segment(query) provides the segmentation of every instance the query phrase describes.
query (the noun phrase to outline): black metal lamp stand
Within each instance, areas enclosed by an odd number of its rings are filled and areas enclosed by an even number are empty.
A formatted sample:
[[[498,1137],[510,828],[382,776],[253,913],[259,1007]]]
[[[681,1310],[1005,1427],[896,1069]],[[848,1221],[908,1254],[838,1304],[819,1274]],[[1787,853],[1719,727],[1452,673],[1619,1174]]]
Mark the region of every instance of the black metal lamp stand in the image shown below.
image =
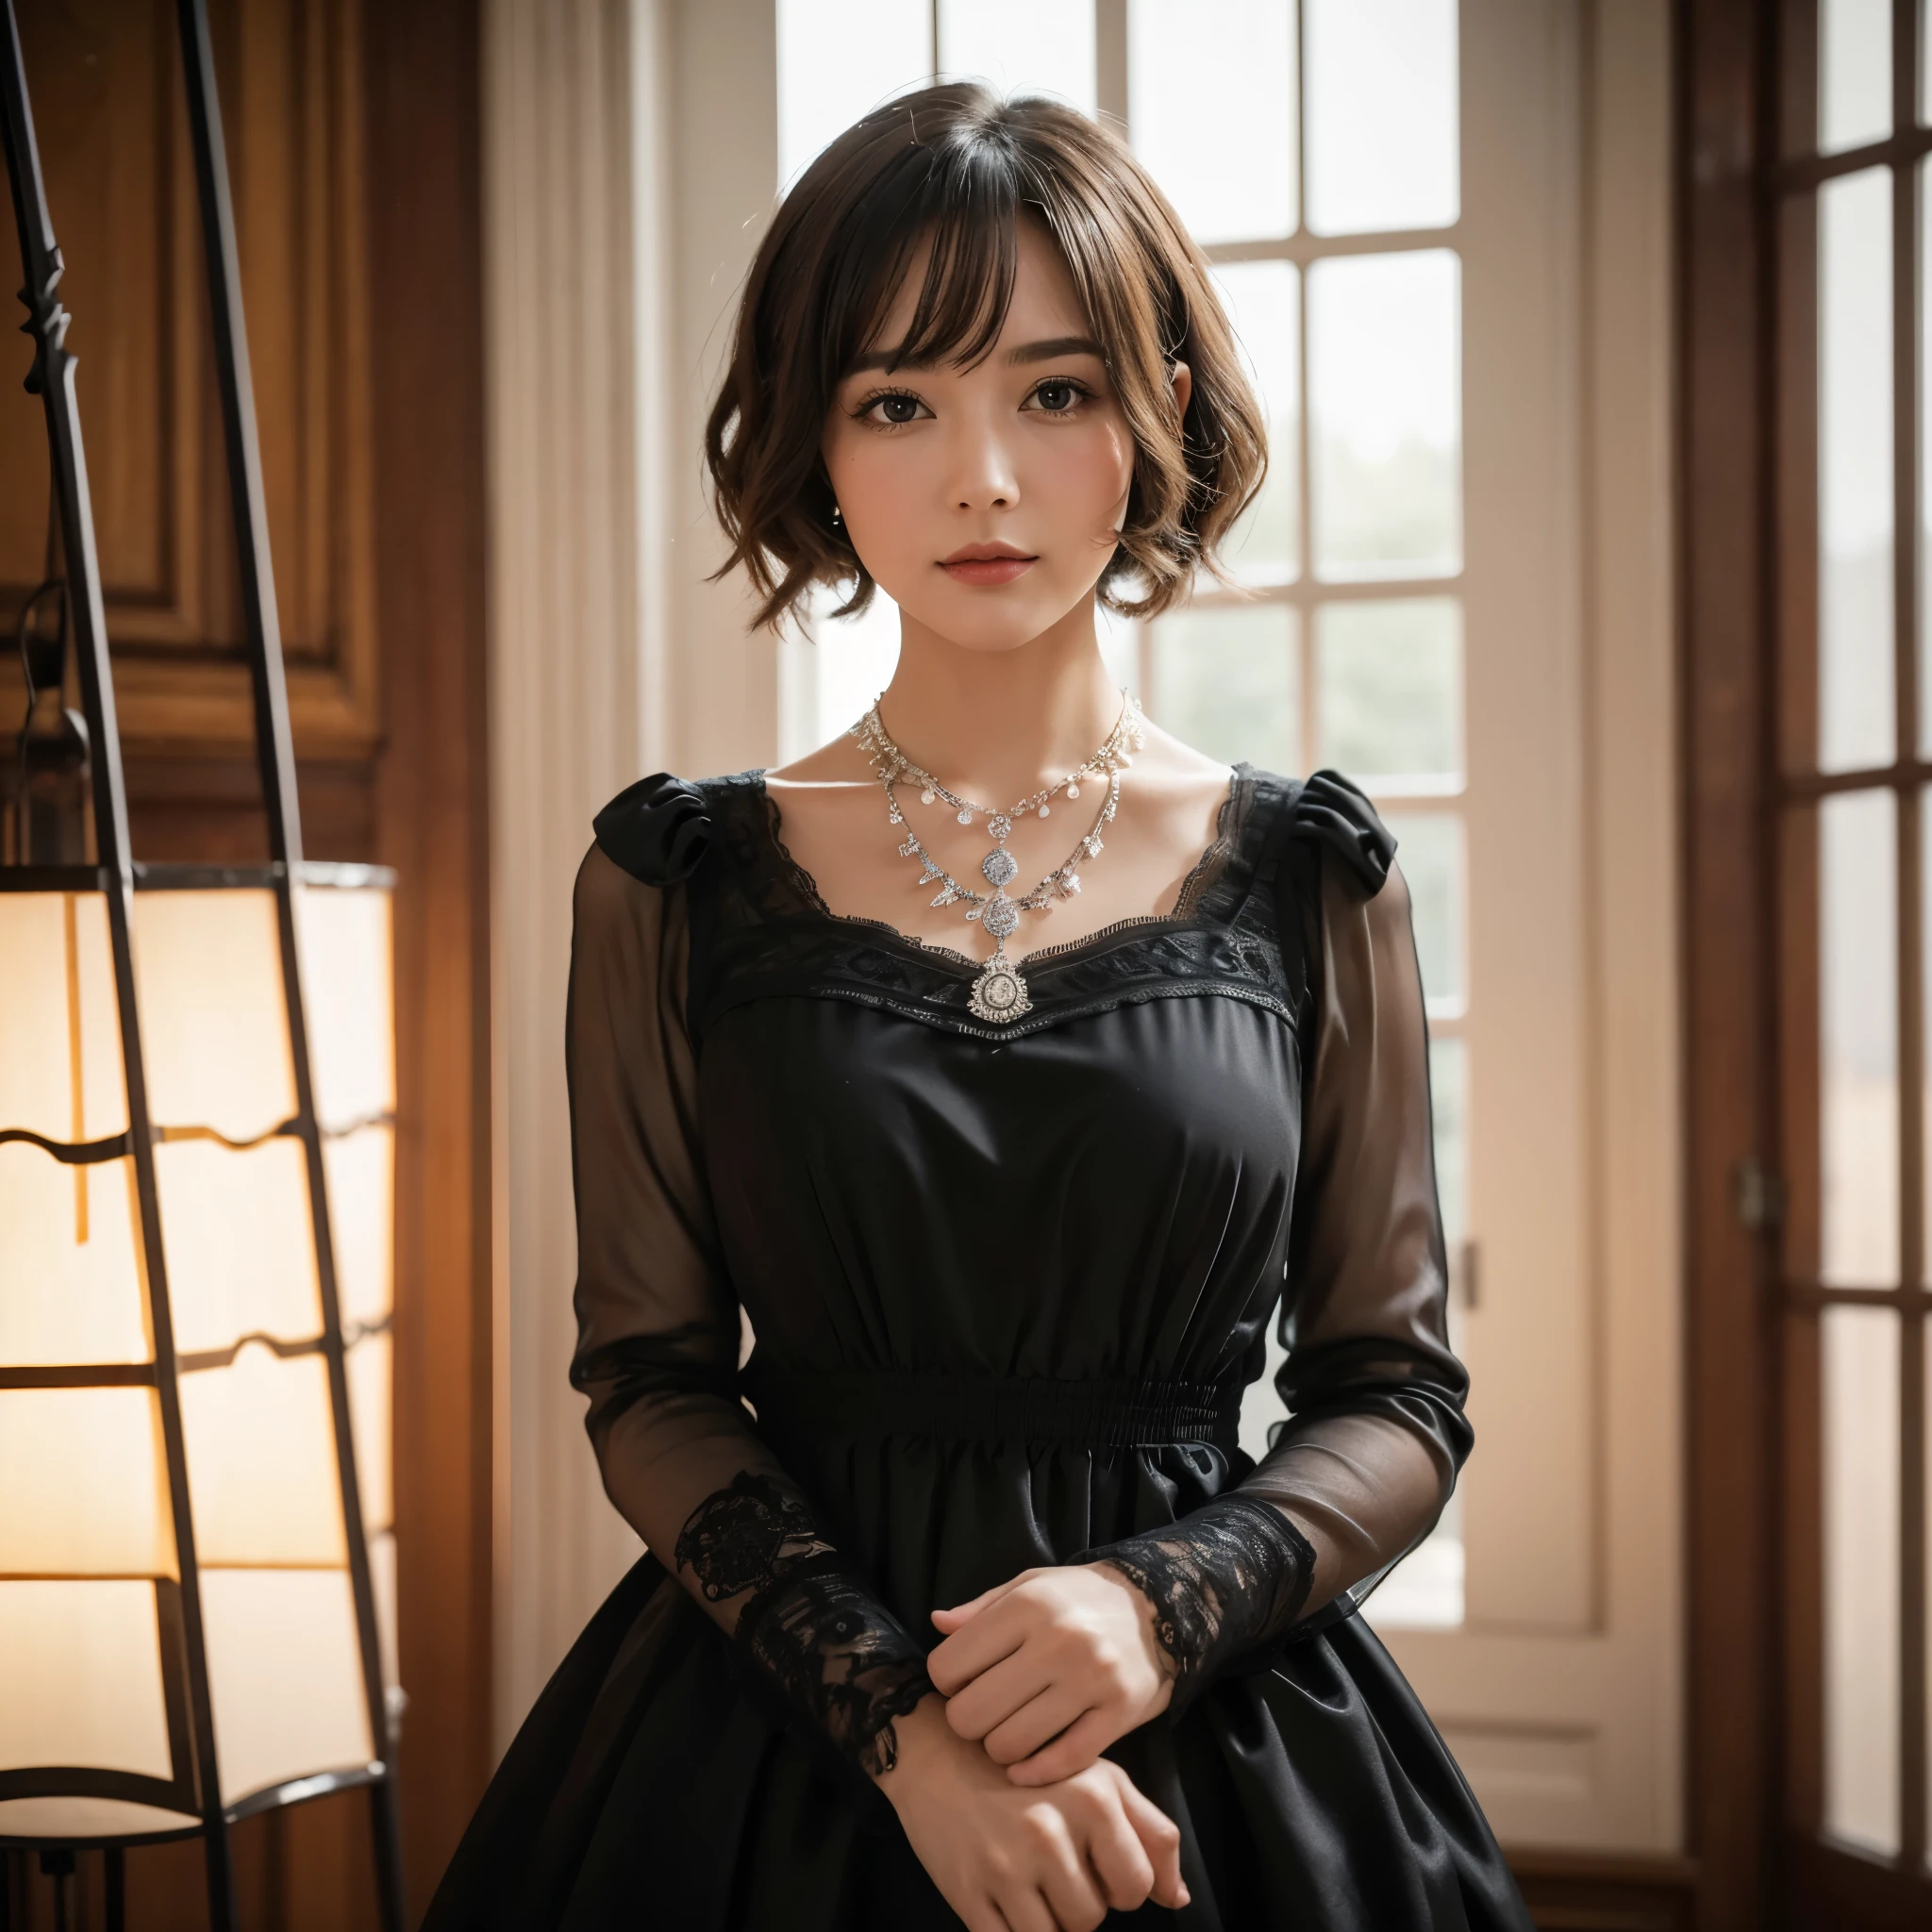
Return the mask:
[[[167,1779],[84,1768],[0,1772],[0,1800],[61,1796],[118,1800],[199,1820],[179,1829],[53,1840],[5,1840],[14,1850],[41,1850],[63,1923],[74,1851],[85,1845],[106,1849],[108,1924],[121,1924],[125,1846],[199,1835],[205,1845],[210,1925],[225,1932],[239,1925],[229,1829],[241,1816],[358,1784],[369,1789],[384,1932],[403,1932],[404,1915],[394,1754],[379,1655],[375,1594],[351,1434],[343,1335],[295,932],[295,890],[323,870],[303,865],[292,748],[227,171],[204,0],[179,0],[178,14],[255,704],[256,741],[270,839],[269,865],[169,879],[167,867],[137,868],[129,852],[126,806],[101,584],[65,312],[57,293],[63,268],[47,208],[12,0],[5,0],[8,30],[0,109],[35,357],[26,386],[43,401],[84,720],[96,861],[0,865],[0,891],[87,892],[105,896],[129,1128],[110,1141],[47,1149],[59,1161],[130,1159],[154,1352],[151,1363],[65,1368],[0,1367],[0,1390],[146,1386],[157,1393],[179,1579],[156,1583],[172,1774]],[[291,1779],[225,1806],[218,1771],[202,1580],[196,1555],[149,1097],[131,943],[134,892],[191,883],[204,890],[232,884],[275,893],[296,1108],[278,1132],[301,1141],[308,1184],[327,1383],[361,1674],[375,1760],[362,1767]],[[35,857],[23,828],[17,858]]]

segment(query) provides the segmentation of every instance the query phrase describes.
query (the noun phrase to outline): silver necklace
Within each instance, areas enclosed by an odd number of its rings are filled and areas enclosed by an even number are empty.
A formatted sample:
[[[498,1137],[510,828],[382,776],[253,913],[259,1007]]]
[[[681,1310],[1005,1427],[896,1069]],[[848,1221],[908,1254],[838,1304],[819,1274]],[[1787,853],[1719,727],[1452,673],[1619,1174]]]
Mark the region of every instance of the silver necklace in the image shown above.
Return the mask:
[[[946,803],[963,826],[982,817],[992,844],[978,868],[992,891],[984,893],[957,880],[908,827],[898,852],[922,863],[921,884],[941,883],[932,907],[963,904],[965,920],[979,923],[994,939],[996,951],[973,984],[968,1009],[980,1020],[997,1024],[1010,1022],[1030,1010],[1032,1001],[1023,974],[1006,956],[1006,941],[1019,926],[1021,912],[1041,910],[1081,891],[1078,863],[1097,857],[1104,848],[1102,831],[1117,815],[1123,771],[1144,742],[1144,723],[1131,693],[1122,691],[1122,710],[1112,732],[1097,750],[1060,778],[1002,811],[958,796],[905,754],[885,729],[876,702],[850,731],[866,752],[885,793],[890,824],[902,828],[907,824],[896,788],[903,779],[920,785],[923,804]],[[1018,874],[1018,863],[1005,846],[1018,820],[1031,812],[1045,820],[1060,792],[1077,800],[1082,778],[1096,775],[1105,779],[1105,794],[1090,827],[1065,859],[1027,892],[1014,898],[1006,890]]]

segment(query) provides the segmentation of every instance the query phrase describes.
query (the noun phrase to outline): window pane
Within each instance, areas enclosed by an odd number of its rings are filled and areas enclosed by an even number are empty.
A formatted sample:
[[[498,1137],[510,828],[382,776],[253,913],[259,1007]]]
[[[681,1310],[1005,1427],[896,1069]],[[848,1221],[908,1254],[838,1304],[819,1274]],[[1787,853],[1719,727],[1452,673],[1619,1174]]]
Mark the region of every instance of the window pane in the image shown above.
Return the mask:
[[[941,0],[939,8],[940,70],[944,76],[985,79],[1005,94],[1045,91],[1091,114],[1095,108],[1094,0]]]
[[[776,41],[779,179],[788,187],[824,146],[874,106],[900,90],[928,83],[933,71],[932,11],[929,0],[841,0],[835,9],[821,0],[777,0]]]
[[[1456,598],[1435,597],[1327,604],[1316,613],[1319,763],[1338,766],[1374,791],[1425,786],[1432,791],[1458,781],[1462,770],[1461,610]]]
[[[1871,170],[1825,184],[1819,192],[1819,757],[1822,769],[1837,771],[1890,762],[1894,755],[1892,601],[1892,393],[1890,327],[1890,171]]]
[[[1821,1316],[1824,1537],[1824,1825],[1830,1835],[1886,1855],[1899,1849],[1899,1324],[1890,1310],[1831,1306]]]
[[[1134,146],[1199,242],[1286,238],[1298,224],[1295,9],[1291,0],[1132,0],[1129,8],[1129,120]]]
[[[900,641],[898,606],[877,589],[864,614],[839,621],[830,616],[840,601],[837,594],[824,588],[814,590],[805,624],[789,625],[780,642],[779,749],[781,762],[789,762],[828,741],[858,721],[890,682],[895,669]]]
[[[1461,1529],[1461,1491],[1459,1488],[1451,1497],[1434,1531],[1378,1585],[1364,1606],[1365,1618],[1375,1630],[1459,1628],[1465,1620],[1465,1548]]]
[[[1469,1236],[1469,1174],[1468,1062],[1467,1042],[1457,1038],[1432,1040],[1429,1054],[1437,1184],[1446,1242],[1452,1255]]]
[[[1138,701],[1144,701],[1145,682],[1141,667],[1143,625],[1096,606],[1096,626],[1102,657],[1114,686],[1131,692]]]
[[[1321,576],[1345,578],[1453,574],[1460,565],[1459,262],[1448,250],[1320,260],[1309,270],[1309,393],[1315,562]]]
[[[1895,867],[1895,812],[1890,793],[1870,791],[1826,798],[1819,813],[1821,1163],[1821,1248],[1823,1279],[1837,1285],[1889,1286],[1896,1279],[1899,1258]]]
[[[1156,625],[1156,717],[1161,725],[1207,755],[1232,762],[1246,760],[1282,773],[1298,768],[1300,734],[1296,614],[1286,606],[1188,609],[1162,617]]]
[[[1431,1014],[1460,1012],[1465,1003],[1464,968],[1465,843],[1460,815],[1449,812],[1388,814],[1387,824],[1398,842],[1397,862],[1410,891],[1414,934],[1426,1001]]]
[[[1225,266],[1215,273],[1250,373],[1267,412],[1270,468],[1260,494],[1236,526],[1223,549],[1225,562],[1244,580],[1260,583],[1291,581],[1299,573],[1299,275],[1292,263],[1257,262]]]
[[[1819,0],[1819,84],[1818,106],[1819,144],[1821,152],[1838,152],[1887,137],[1891,132],[1890,93],[1891,0]]]
[[[1457,220],[1459,203],[1457,0],[1307,0],[1307,220],[1311,229],[1327,234],[1445,225]]]

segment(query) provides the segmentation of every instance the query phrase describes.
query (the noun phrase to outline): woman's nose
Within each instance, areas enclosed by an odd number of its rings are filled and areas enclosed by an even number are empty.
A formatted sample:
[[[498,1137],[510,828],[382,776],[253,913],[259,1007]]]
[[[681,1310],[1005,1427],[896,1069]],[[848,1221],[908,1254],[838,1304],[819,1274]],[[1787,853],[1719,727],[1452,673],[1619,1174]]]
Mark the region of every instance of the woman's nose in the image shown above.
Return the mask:
[[[1018,504],[1020,492],[1016,470],[1003,438],[990,425],[969,425],[961,429],[954,449],[948,495],[958,508],[968,510],[1010,509]]]

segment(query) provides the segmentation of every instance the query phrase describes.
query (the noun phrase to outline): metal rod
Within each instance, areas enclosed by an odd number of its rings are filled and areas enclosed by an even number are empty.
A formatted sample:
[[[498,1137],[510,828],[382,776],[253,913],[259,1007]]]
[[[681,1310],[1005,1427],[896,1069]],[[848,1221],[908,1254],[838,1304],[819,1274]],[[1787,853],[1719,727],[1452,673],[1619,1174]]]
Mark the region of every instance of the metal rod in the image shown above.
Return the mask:
[[[125,1851],[119,1846],[108,1846],[104,1853],[105,1883],[105,1932],[125,1932]]]
[[[92,737],[92,774],[98,862],[103,874],[114,971],[143,1264],[154,1342],[157,1390],[175,1531],[198,1809],[203,1822],[210,1918],[218,1932],[234,1932],[237,1923],[231,1855],[221,1792],[158,1190],[131,944],[133,881],[125,790],[98,558],[75,382],[75,360],[63,346],[68,319],[56,292],[64,268],[48,212],[12,0],[7,0],[8,57],[0,90],[6,157],[23,259],[24,290],[37,356],[26,387],[43,398],[55,493],[64,543],[83,707]]]
[[[394,1750],[387,1714],[372,1575],[354,1454],[337,1276],[296,933],[294,895],[301,879],[302,853],[297,780],[276,605],[231,194],[205,0],[178,0],[177,14],[196,174],[247,646],[254,691],[258,760],[270,839],[288,1026],[296,1093],[296,1127],[305,1150],[339,1477],[372,1747],[385,1767],[384,1786],[394,1779]],[[404,1932],[400,1840],[391,1799],[376,1803],[375,1858],[385,1932]]]

